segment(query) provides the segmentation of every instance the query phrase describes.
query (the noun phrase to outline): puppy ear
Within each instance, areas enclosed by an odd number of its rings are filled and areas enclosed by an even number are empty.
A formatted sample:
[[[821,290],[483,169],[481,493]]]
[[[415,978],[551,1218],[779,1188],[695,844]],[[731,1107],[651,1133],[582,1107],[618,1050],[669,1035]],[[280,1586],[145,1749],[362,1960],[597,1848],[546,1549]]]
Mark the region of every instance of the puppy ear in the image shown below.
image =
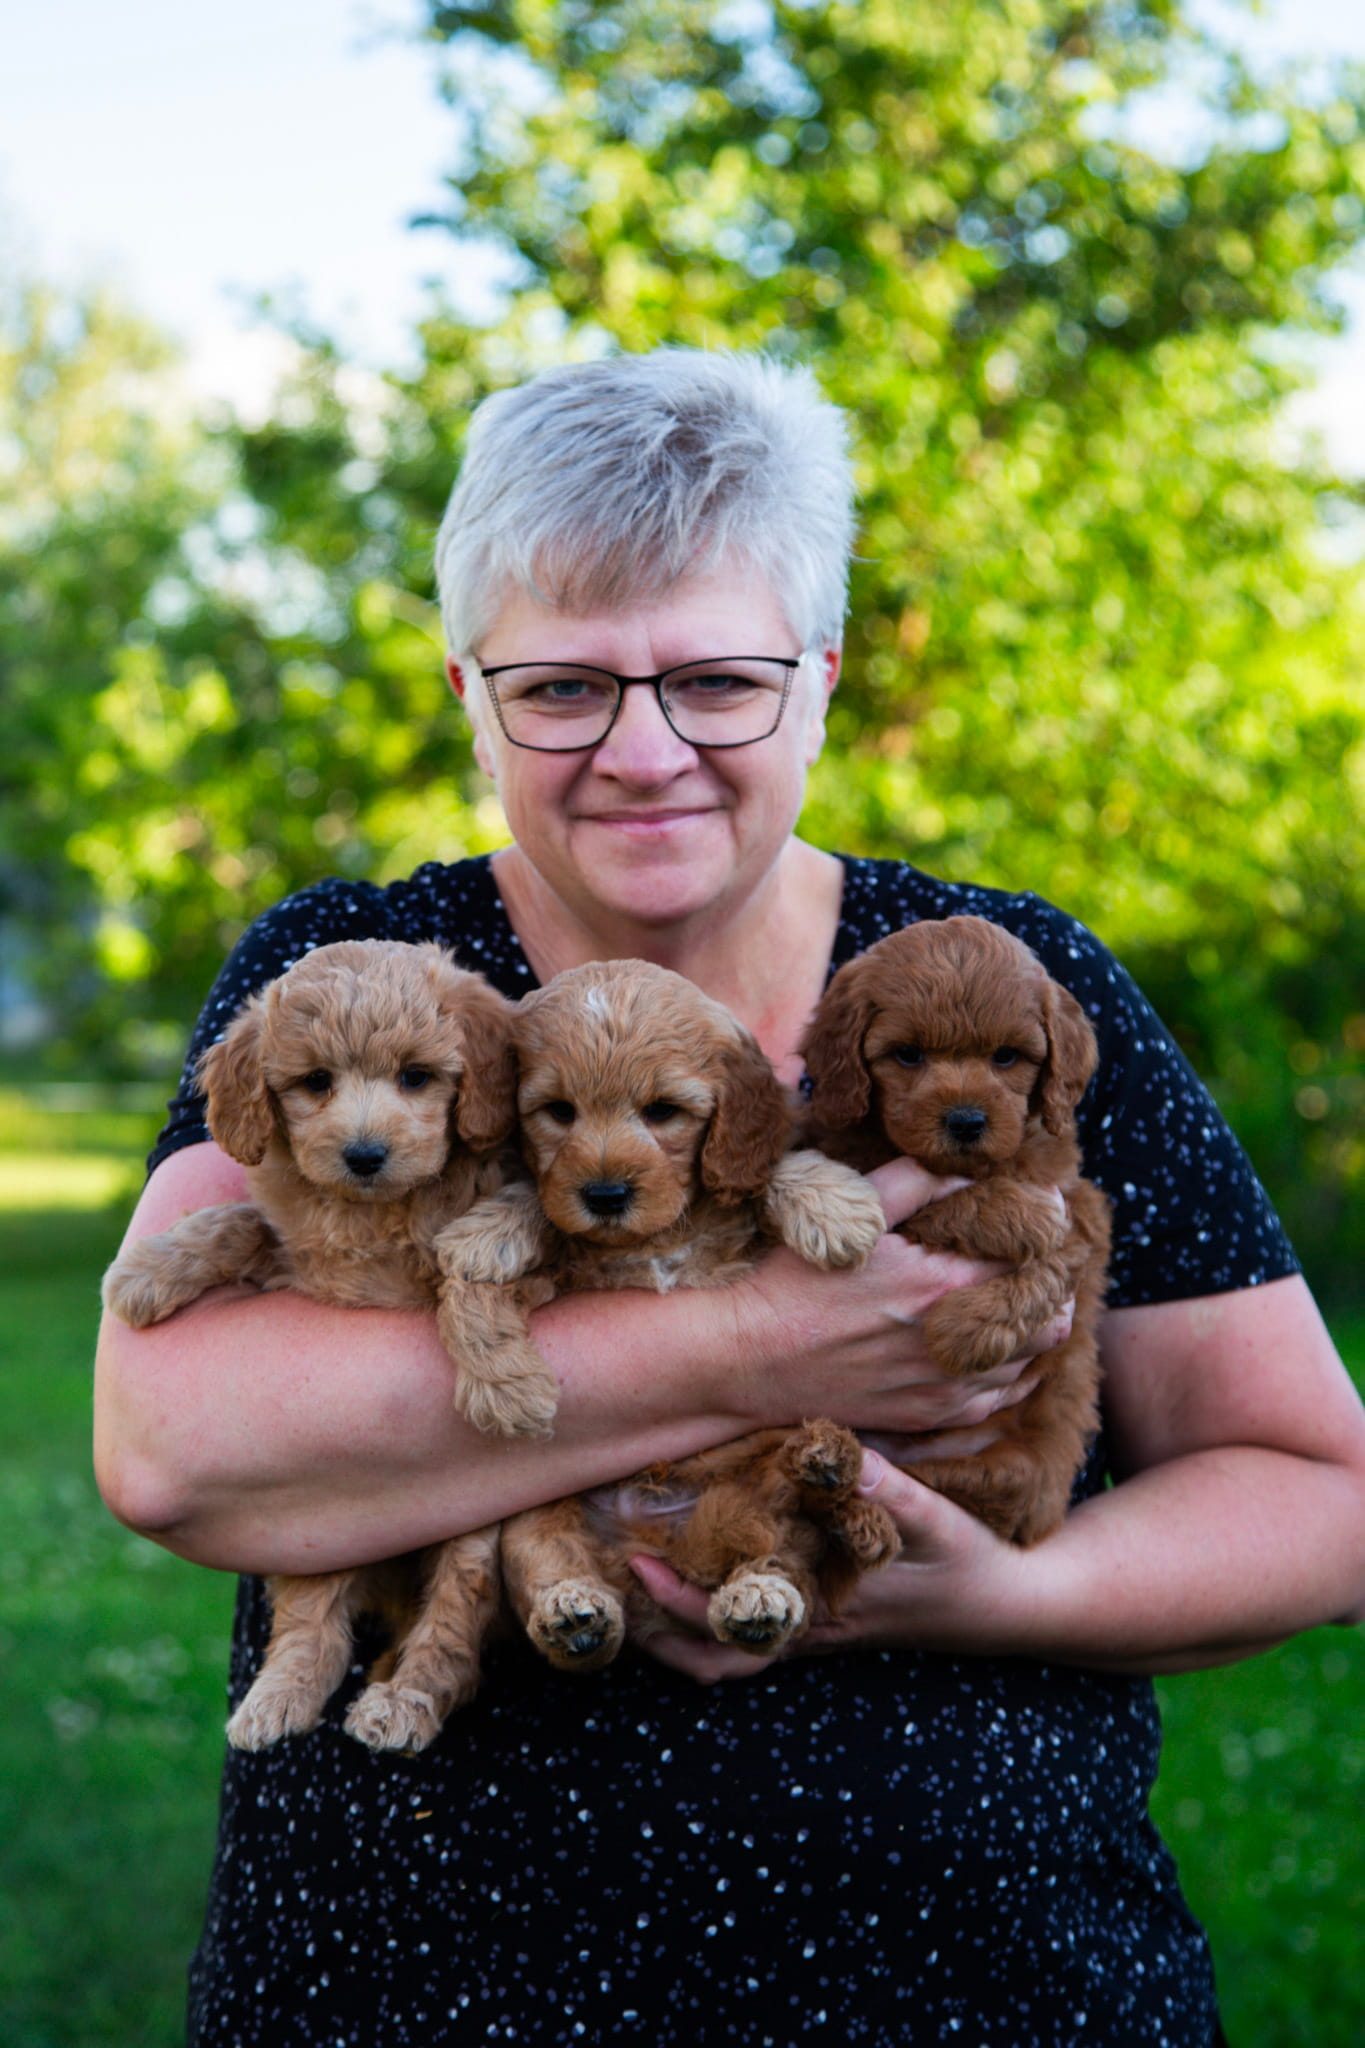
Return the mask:
[[[1037,1097],[1045,1130],[1062,1137],[1071,1131],[1073,1113],[1097,1065],[1098,1053],[1094,1032],[1079,1002],[1065,989],[1049,979],[1043,992],[1043,1020],[1048,1040],[1048,1053],[1038,1081]]]
[[[508,1141],[516,1125],[518,1070],[512,1028],[516,1007],[479,976],[451,969],[459,978],[458,999],[452,1004],[459,1021],[464,1066],[453,1105],[453,1133],[472,1151],[489,1151]]]
[[[265,1008],[260,997],[252,999],[233,1021],[223,1039],[210,1047],[200,1059],[197,1077],[207,1099],[207,1120],[211,1135],[226,1153],[244,1165],[260,1164],[276,1128],[274,1106],[265,1081],[262,1056],[265,1025]]]
[[[808,1027],[801,1048],[812,1084],[811,1109],[817,1122],[834,1130],[857,1124],[868,1115],[871,1104],[871,1076],[863,1054],[863,1043],[873,1006],[861,992],[857,962],[850,962],[835,975]]]
[[[763,1193],[787,1148],[794,1119],[787,1098],[771,1064],[748,1033],[739,1033],[723,1048],[717,1099],[699,1160],[702,1183],[724,1204],[735,1204]]]

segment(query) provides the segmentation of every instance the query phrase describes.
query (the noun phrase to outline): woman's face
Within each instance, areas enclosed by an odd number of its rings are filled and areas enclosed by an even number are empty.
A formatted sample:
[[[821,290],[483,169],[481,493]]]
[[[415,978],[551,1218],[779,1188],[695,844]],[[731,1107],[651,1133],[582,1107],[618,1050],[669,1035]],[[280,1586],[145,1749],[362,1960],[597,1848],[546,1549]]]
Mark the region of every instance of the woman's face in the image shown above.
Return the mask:
[[[479,762],[494,779],[516,843],[546,884],[574,911],[599,923],[603,912],[638,924],[665,926],[743,901],[771,869],[789,838],[801,804],[806,769],[820,749],[825,705],[838,672],[838,654],[832,651],[810,656],[796,673],[781,724],[769,738],[741,748],[706,750],[682,741],[667,725],[653,690],[629,688],[609,735],[590,752],[550,754],[513,747],[501,732],[481,681],[451,665],[451,681],[471,707]],[[510,596],[476,652],[481,665],[558,660],[596,665],[625,675],[648,675],[703,657],[743,654],[791,658],[803,651],[772,590],[751,572],[724,567],[679,583],[664,597],[628,611],[573,616],[546,608],[523,592]]]

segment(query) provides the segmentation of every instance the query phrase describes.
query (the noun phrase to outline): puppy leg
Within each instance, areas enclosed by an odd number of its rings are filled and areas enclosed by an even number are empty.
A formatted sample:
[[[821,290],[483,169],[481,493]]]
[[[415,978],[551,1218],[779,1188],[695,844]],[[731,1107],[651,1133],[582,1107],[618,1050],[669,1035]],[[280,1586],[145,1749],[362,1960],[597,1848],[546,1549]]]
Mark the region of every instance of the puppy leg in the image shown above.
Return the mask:
[[[1061,1252],[1073,1230],[1066,1201],[1060,1191],[1016,1181],[996,1181],[973,1184],[925,1207],[911,1219],[904,1232],[927,1247],[954,1250],[983,1259],[999,1260],[1015,1264]]]
[[[783,1243],[807,1261],[825,1269],[862,1266],[886,1230],[885,1215],[876,1192],[861,1175],[815,1151],[803,1150],[786,1154],[777,1164],[760,1204],[764,1224]]]
[[[1073,1292],[1073,1282],[1061,1258],[1030,1260],[1016,1271],[976,1285],[957,1289],[941,1297],[920,1319],[925,1338],[936,1361],[950,1374],[965,1375],[990,1369],[1014,1359],[1055,1318]]]
[[[994,1446],[974,1457],[917,1463],[910,1469],[916,1479],[952,1500],[1008,1541],[1025,1548],[1041,1540],[1058,1526],[1066,1513],[1076,1461],[1045,1456],[1041,1446],[1012,1443]]]
[[[825,1541],[816,1526],[801,1516],[797,1494],[779,1448],[707,1487],[687,1523],[668,1546],[667,1560],[681,1575],[699,1586],[713,1588],[708,1605],[708,1624],[718,1640],[758,1655],[771,1655],[804,1630],[812,1615],[816,1589],[812,1567]]]
[[[317,1726],[330,1696],[345,1675],[352,1655],[354,1619],[363,1602],[364,1570],[353,1570],[307,1577],[276,1576],[267,1583],[273,1610],[271,1635],[263,1665],[247,1696],[226,1725],[230,1745],[249,1752],[265,1749],[286,1736],[305,1733]]]
[[[574,1497],[511,1517],[503,1527],[503,1560],[507,1589],[514,1608],[533,1645],[559,1670],[595,1671],[616,1658],[625,1636],[624,1565],[610,1572],[605,1555],[588,1528],[580,1501]]]
[[[420,1610],[396,1653],[383,1659],[384,1677],[375,1673],[367,1689],[353,1702],[345,1721],[346,1732],[372,1749],[418,1752],[434,1740],[452,1709],[473,1697],[479,1684],[481,1648],[499,1602],[498,1527],[488,1526],[435,1547],[426,1562],[426,1578]]]
[[[558,1384],[530,1338],[527,1322],[528,1311],[553,1297],[553,1284],[533,1277],[506,1286],[446,1276],[440,1284],[437,1317],[439,1334],[458,1370],[455,1406],[477,1428],[497,1435],[549,1437],[558,1401]]]
[[[771,1656],[806,1629],[813,1614],[815,1587],[810,1574],[777,1552],[747,1560],[711,1595],[707,1612],[708,1624],[717,1640],[760,1656]]]
[[[106,1309],[131,1326],[138,1329],[164,1320],[215,1286],[243,1282],[264,1287],[276,1276],[281,1262],[278,1238],[260,1210],[247,1203],[215,1205],[184,1217],[168,1231],[143,1238],[126,1248],[106,1271],[101,1292]]]
[[[857,1573],[882,1567],[900,1554],[901,1542],[893,1520],[882,1505],[864,1499],[857,1491],[863,1448],[852,1432],[825,1419],[805,1424],[788,1437],[779,1456],[798,1490],[803,1513],[834,1537]]]
[[[465,1214],[445,1226],[433,1241],[433,1251],[442,1274],[464,1281],[504,1284],[518,1279],[544,1263],[551,1248],[552,1228],[543,1212],[534,1185],[518,1181],[475,1203]]]

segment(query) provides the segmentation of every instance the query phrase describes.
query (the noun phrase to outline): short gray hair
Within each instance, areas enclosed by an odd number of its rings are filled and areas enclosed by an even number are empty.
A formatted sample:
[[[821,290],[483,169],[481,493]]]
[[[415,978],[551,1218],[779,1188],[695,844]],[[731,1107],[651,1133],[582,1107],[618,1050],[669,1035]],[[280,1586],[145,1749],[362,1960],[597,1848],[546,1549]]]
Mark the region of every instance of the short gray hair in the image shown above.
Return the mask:
[[[437,538],[436,573],[448,649],[456,660],[472,655],[509,590],[522,589],[553,608],[573,613],[620,609],[661,596],[683,577],[738,558],[766,578],[804,647],[825,649],[841,642],[853,529],[853,490],[844,414],[822,395],[811,372],[754,354],[669,348],[548,370],[526,384],[485,398],[471,419],[464,461]]]

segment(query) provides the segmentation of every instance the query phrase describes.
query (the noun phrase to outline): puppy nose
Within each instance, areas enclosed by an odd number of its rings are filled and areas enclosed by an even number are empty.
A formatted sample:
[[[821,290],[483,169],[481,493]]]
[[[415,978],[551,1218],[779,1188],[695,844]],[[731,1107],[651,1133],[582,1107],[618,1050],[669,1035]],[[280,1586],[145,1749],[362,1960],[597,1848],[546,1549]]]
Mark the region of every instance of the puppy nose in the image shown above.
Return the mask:
[[[955,1107],[945,1114],[944,1123],[950,1137],[957,1143],[964,1145],[972,1145],[981,1137],[988,1124],[987,1114],[982,1110],[972,1107]]]
[[[362,1179],[368,1179],[377,1173],[387,1161],[389,1148],[380,1141],[356,1141],[343,1148],[342,1158],[351,1172]]]
[[[621,1215],[630,1203],[633,1191],[631,1183],[599,1181],[582,1185],[581,1193],[584,1204],[592,1214],[604,1217]]]

